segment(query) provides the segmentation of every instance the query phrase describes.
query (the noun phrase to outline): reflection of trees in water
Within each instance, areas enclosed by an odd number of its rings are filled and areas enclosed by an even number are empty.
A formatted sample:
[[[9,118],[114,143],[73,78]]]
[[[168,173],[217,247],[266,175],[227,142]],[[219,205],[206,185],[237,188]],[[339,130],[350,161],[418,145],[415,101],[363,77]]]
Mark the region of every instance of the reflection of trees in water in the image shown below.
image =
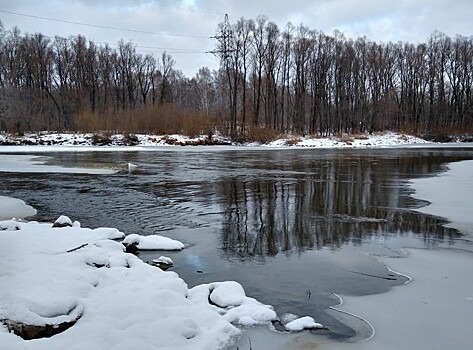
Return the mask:
[[[408,201],[414,201],[407,196],[408,190],[402,184],[407,176],[415,176],[438,171],[440,162],[433,159],[419,161],[419,158],[401,158],[381,161],[373,158],[342,159],[342,157],[315,161],[287,177],[257,178],[244,182],[237,178],[231,178],[221,183],[221,190],[225,203],[225,210],[222,243],[225,253],[243,256],[272,256],[278,253],[329,246],[337,247],[347,242],[359,243],[362,239],[375,236],[403,235],[412,233],[420,235],[427,241],[443,240],[457,236],[457,231],[441,226],[442,221],[437,218],[407,210]]]

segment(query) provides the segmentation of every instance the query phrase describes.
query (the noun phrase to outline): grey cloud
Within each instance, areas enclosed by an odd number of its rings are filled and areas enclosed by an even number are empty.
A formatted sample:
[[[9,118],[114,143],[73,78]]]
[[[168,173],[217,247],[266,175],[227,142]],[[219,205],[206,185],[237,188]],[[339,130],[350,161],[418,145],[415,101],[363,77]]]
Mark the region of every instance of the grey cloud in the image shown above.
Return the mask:
[[[160,0],[69,0],[43,1],[39,7],[37,0],[18,0],[6,2],[0,9],[4,10],[72,21],[92,23],[113,27],[177,34],[204,36],[213,36],[218,23],[222,21],[225,13],[229,13],[230,19],[234,23],[239,17],[254,18],[262,13],[282,29],[291,20],[296,27],[302,22],[310,28],[330,33],[339,28],[347,37],[367,36],[370,40],[383,41],[424,41],[435,29],[450,35],[461,34],[471,36],[473,31],[470,17],[473,12],[473,2],[469,0],[458,0],[454,2],[443,0],[298,0],[287,1],[261,0],[182,0],[178,1]],[[117,31],[42,20],[0,13],[0,18],[7,29],[17,24],[23,32],[41,32],[47,35],[57,35],[68,36],[80,33],[93,40],[114,44],[121,38],[132,41],[139,46],[159,47],[196,50],[201,52],[213,49],[214,43],[211,39],[165,36]],[[177,63],[177,67],[182,69],[186,75],[193,75],[203,64],[217,69],[217,62],[211,55],[202,53],[192,54],[180,54],[171,52]],[[160,50],[142,48],[143,52],[153,52],[160,56]]]

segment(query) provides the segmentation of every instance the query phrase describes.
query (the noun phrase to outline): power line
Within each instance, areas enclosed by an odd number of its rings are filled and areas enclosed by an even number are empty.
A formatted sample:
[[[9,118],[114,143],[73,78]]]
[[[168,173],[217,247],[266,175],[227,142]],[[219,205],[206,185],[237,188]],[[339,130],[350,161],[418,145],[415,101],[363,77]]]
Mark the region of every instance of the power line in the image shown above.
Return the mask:
[[[4,10],[0,10],[0,13],[10,14],[13,15],[31,18],[62,23],[72,24],[77,25],[106,29],[129,32],[145,34],[157,35],[166,36],[180,37],[195,38],[205,38],[209,39],[212,37],[208,36],[188,35],[171,33],[163,32],[158,32],[139,30],[122,28],[102,25],[96,24],[79,22],[47,17],[40,16],[28,14],[9,11]]]
[[[134,45],[137,49],[143,49],[165,51],[168,53],[177,54],[205,54],[209,52],[203,51],[191,49],[180,48],[164,47],[146,46],[138,45]],[[49,39],[53,39],[53,40],[57,38],[65,40],[72,42],[74,37],[72,36],[68,38],[62,37],[58,35],[53,36],[47,35],[41,33],[37,33],[42,36]],[[99,45],[106,45],[112,47],[118,47],[119,44],[110,43],[106,42],[98,42],[92,40],[93,43]],[[19,33],[19,35],[23,37],[28,37],[32,34],[25,33]],[[3,31],[10,34],[14,34],[14,32],[10,30]]]

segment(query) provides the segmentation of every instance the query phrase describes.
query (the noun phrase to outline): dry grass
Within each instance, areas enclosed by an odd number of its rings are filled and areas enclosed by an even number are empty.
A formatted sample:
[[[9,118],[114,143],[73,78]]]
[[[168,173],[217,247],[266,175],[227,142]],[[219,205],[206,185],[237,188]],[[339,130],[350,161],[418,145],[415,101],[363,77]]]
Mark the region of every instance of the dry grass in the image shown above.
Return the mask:
[[[285,145],[289,146],[293,146],[299,144],[297,143],[301,142],[301,139],[297,137],[293,137],[288,139],[287,139],[285,143]]]
[[[123,133],[128,136],[137,133],[170,134],[181,134],[191,137],[195,137],[201,135],[211,135],[214,127],[214,121],[212,117],[202,115],[185,111],[172,104],[165,104],[157,106],[150,106],[128,111],[109,111],[98,113],[99,112],[83,111],[75,115],[75,131],[90,132],[96,132],[101,130],[105,130],[115,133]],[[128,139],[132,143],[135,141]]]
[[[276,131],[273,129],[269,128],[265,128],[254,126],[250,126],[248,129],[247,133],[245,136],[246,141],[262,143],[260,144],[266,144],[279,138],[280,134]]]

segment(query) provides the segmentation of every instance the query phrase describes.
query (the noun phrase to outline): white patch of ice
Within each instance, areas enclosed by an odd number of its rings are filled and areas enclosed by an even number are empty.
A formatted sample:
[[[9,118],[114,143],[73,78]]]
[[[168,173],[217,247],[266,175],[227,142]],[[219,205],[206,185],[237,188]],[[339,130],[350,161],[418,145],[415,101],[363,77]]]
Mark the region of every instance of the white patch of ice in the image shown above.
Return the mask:
[[[473,239],[473,171],[473,160],[458,162],[448,164],[449,170],[437,176],[428,178],[423,178],[411,180],[411,186],[415,191],[414,197],[419,199],[428,200],[430,204],[417,210],[431,215],[440,216],[446,218],[452,222],[448,226],[456,228]]]
[[[361,297],[343,296],[344,303],[336,308],[343,311],[355,314],[369,321],[376,331],[372,339],[366,342],[322,345],[322,349],[334,350],[407,349],[470,349],[472,340],[471,329],[473,322],[473,263],[473,254],[470,250],[428,249],[408,249],[409,254],[407,258],[384,258],[380,259],[393,270],[403,272],[412,278],[411,282],[403,286],[395,287],[387,293]],[[450,164],[447,172],[435,177],[412,180],[412,186],[416,191],[415,196],[433,203],[418,210],[425,213],[445,217],[451,221],[450,226],[460,230],[471,238],[473,219],[471,214],[473,206],[473,160]]]
[[[473,304],[466,299],[473,294],[473,265],[471,264],[473,256],[471,252],[461,252],[444,249],[435,250],[409,249],[409,258],[385,258],[381,259],[394,270],[408,273],[412,278],[412,282],[406,285],[395,287],[387,293],[361,297],[343,296],[344,303],[338,308],[360,316],[368,320],[376,330],[374,337],[368,342],[343,344],[331,344],[321,348],[329,350],[412,349],[467,349],[471,344],[471,329],[473,310]]]
[[[45,165],[44,157],[25,155],[12,155],[0,154],[0,172],[5,172],[52,173],[102,174],[103,175],[116,173],[116,170],[101,168],[71,168],[49,165]],[[41,146],[15,146],[11,148],[8,146],[1,146],[0,151],[4,152],[13,151],[19,151],[24,152],[33,147],[32,152],[41,151]],[[50,149],[54,152],[57,149]]]
[[[15,218],[23,218],[32,216],[36,215],[37,211],[32,207],[28,205],[23,201],[15,198],[6,197],[4,196],[0,196],[0,220],[10,219]]]

